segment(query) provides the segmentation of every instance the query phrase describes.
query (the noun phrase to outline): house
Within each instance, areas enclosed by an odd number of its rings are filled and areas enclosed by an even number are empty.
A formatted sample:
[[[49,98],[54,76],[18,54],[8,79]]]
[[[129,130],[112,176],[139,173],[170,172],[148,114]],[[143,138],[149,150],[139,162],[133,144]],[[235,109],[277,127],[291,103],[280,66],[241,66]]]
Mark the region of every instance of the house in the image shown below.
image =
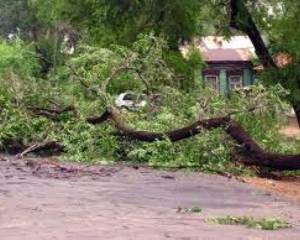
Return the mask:
[[[223,37],[213,36],[209,36],[203,37],[194,40],[194,47],[199,49],[205,60],[206,64],[205,68],[202,70],[201,74],[204,80],[210,84],[216,91],[222,94],[227,94],[230,90],[250,85],[254,83],[255,79],[255,70],[254,72],[252,61],[255,57],[255,50],[249,38],[244,36],[233,36],[228,40]],[[183,54],[187,53],[188,47],[183,47]]]

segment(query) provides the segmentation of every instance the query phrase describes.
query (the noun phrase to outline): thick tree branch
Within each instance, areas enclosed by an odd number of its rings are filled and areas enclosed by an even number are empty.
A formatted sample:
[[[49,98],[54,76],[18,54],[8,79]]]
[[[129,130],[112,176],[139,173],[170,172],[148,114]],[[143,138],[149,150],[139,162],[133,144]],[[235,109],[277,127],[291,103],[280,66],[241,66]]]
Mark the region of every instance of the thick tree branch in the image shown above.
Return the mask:
[[[51,108],[51,109],[39,107],[33,106],[28,106],[27,109],[31,111],[36,115],[39,116],[43,116],[50,119],[54,121],[59,121],[59,116],[64,113],[68,112],[73,111],[75,110],[74,106],[70,106],[64,107],[56,106],[55,108]]]
[[[269,52],[255,23],[252,17],[245,4],[245,0],[230,0],[230,12],[231,10],[230,19],[230,26],[242,32],[248,36],[254,46],[256,54],[264,67],[267,68],[277,68],[277,66]]]
[[[233,138],[236,142],[242,146],[249,157],[248,159],[243,159],[243,163],[251,165],[263,166],[275,168],[277,169],[288,170],[300,169],[300,154],[293,155],[287,154],[277,154],[266,152],[261,148],[239,124],[232,120],[231,122],[225,130],[225,132]]]
[[[110,110],[110,114],[111,118],[115,123],[120,135],[143,141],[151,142],[168,138],[173,142],[175,142],[187,138],[191,137],[200,133],[203,128],[207,129],[211,129],[219,127],[225,127],[227,122],[226,118],[222,118],[196,121],[196,122],[180,129],[175,130],[162,133],[158,132],[140,131],[129,129],[125,126],[125,124],[120,115],[117,111],[113,109],[114,110]]]
[[[30,153],[37,152],[52,150],[56,149],[57,151],[62,152],[64,151],[64,147],[56,140],[50,140],[43,143],[40,143],[34,144],[28,147],[23,151],[19,154],[16,156],[19,158],[21,158],[25,156]]]
[[[100,117],[94,118],[88,118],[85,120],[89,123],[94,125],[103,123],[105,121],[110,117],[110,115],[109,111],[105,111]]]

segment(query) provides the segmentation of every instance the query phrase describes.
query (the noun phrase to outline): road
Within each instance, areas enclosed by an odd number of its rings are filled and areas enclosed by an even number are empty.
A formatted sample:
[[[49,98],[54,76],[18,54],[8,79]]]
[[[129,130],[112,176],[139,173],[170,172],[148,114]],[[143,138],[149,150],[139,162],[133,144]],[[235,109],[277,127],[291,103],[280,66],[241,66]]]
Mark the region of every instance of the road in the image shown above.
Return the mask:
[[[166,172],[143,168],[136,169],[128,167],[100,167],[99,174],[87,174],[65,178],[61,175],[56,178],[44,174],[33,176],[33,168],[23,159],[15,161],[11,158],[5,157],[0,162],[0,240],[48,240],[53,239],[64,240],[135,239],[139,240],[172,239],[192,240],[197,239],[243,239],[247,240],[270,239],[274,240],[279,239],[300,240],[300,207],[277,196],[267,194],[244,183],[226,177],[187,172]],[[252,216],[261,218],[280,217],[292,223],[293,227],[289,229],[270,231],[248,229],[243,226],[233,226],[215,225],[207,223],[205,219],[211,217],[223,217],[228,216]],[[196,206],[202,208],[202,213],[198,214],[177,213],[178,206],[185,207],[191,207]]]

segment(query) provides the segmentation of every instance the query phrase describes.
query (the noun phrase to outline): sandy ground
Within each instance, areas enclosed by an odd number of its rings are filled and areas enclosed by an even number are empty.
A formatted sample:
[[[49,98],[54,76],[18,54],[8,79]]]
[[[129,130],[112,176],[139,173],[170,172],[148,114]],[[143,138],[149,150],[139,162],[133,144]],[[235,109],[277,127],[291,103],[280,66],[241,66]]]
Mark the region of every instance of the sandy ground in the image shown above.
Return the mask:
[[[0,163],[0,240],[45,240],[56,239],[60,240],[125,239],[180,239],[184,240],[195,239],[245,239],[249,240],[268,239],[276,240],[283,239],[296,240],[300,239],[300,206],[275,195],[270,194],[252,187],[247,184],[225,177],[183,172],[170,173],[143,168],[136,169],[127,167],[75,166],[63,168],[50,168],[32,163],[45,160],[43,159],[15,159],[2,156]],[[229,216],[280,217],[292,223],[293,227],[289,229],[270,231],[248,229],[242,226],[223,226],[206,223],[205,219],[209,217],[224,217]],[[199,214],[177,213],[178,206],[185,207],[199,206],[203,211]]]

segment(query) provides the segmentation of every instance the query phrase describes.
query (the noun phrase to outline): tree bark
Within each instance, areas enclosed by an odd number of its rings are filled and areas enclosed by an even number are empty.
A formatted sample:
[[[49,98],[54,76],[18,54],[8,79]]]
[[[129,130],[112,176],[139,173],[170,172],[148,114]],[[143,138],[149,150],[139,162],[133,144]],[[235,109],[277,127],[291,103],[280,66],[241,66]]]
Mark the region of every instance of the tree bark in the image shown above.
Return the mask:
[[[245,4],[245,0],[230,0],[231,17],[230,22],[230,26],[244,33],[249,37],[251,41],[254,46],[256,54],[264,67],[267,68],[278,68],[267,48],[255,23],[252,17]]]
[[[110,117],[110,115],[109,111],[105,111],[100,117],[94,118],[90,118],[86,119],[87,122],[94,125],[99,124],[100,124],[105,121]]]
[[[300,106],[293,104],[292,106],[296,116],[298,125],[300,129]]]
[[[242,146],[249,157],[247,160],[247,158],[243,159],[243,164],[262,166],[274,168],[282,170],[291,170],[300,169],[300,154],[293,155],[287,154],[275,154],[264,151],[250,136],[239,124],[232,120],[231,122],[225,130],[225,132],[233,138],[236,142]]]

